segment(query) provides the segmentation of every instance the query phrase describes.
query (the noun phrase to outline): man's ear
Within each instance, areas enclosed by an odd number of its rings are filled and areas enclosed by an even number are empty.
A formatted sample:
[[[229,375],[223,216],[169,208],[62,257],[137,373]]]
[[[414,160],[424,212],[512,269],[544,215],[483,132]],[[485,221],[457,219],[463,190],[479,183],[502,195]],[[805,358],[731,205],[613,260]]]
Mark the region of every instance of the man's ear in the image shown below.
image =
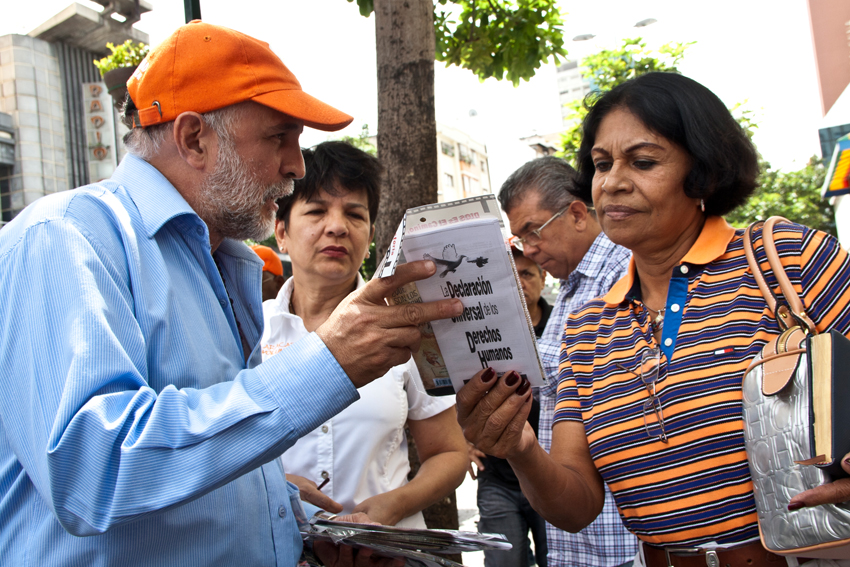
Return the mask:
[[[587,220],[589,213],[585,203],[577,199],[570,203],[567,214],[572,220],[576,231],[578,232],[582,232],[587,229]]]
[[[174,121],[173,134],[178,153],[183,160],[191,167],[199,171],[211,171],[215,164],[218,145],[218,139],[216,133],[203,119],[201,115],[195,112],[183,112]]]
[[[283,220],[277,219],[275,221],[275,228],[274,232],[277,245],[280,251],[284,253],[289,253],[286,247],[285,228],[285,224]]]

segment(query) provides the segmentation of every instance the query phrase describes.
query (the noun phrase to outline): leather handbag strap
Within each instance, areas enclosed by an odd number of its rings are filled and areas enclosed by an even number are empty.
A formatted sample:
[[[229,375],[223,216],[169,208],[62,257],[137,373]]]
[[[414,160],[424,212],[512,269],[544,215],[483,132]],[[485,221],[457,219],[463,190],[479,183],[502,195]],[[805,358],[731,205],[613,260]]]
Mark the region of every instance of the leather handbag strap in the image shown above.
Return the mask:
[[[782,223],[791,224],[786,218],[774,216],[765,221],[758,221],[751,224],[747,229],[744,236],[744,247],[747,260],[758,286],[770,309],[783,329],[791,328],[791,317],[811,334],[817,333],[814,323],[805,312],[805,308],[785,271],[775,245],[774,234],[774,228],[776,224]],[[763,247],[771,269],[778,283],[787,306],[779,303],[779,298],[768,285],[761,266],[755,257],[752,236],[755,229],[763,225],[762,235]]]

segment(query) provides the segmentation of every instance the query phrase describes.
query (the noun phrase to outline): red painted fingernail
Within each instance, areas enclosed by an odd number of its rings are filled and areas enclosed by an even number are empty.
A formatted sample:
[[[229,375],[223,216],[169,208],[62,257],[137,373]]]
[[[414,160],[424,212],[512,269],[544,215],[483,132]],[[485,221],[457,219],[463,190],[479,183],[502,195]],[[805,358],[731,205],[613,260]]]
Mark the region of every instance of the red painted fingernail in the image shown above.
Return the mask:
[[[495,371],[492,367],[488,367],[484,372],[481,377],[482,382],[487,383],[491,381],[496,375]]]
[[[790,502],[787,507],[788,511],[794,511],[800,509],[804,507],[804,504],[800,502]]]
[[[507,375],[507,376],[505,380],[505,384],[510,387],[514,386],[519,380],[519,376],[516,372],[512,371]]]
[[[515,392],[517,395],[522,396],[528,391],[530,387],[530,383],[527,378],[523,378],[522,380],[522,384],[519,386]]]

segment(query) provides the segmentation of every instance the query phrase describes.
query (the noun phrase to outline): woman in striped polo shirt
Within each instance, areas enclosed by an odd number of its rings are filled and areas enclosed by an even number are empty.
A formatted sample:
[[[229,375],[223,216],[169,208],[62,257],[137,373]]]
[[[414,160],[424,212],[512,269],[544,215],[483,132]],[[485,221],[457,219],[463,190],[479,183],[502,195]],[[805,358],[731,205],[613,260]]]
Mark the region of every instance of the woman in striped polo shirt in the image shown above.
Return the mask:
[[[755,187],[758,169],[756,149],[719,99],[705,87],[679,74],[651,73],[625,83],[596,99],[584,122],[579,158],[579,188],[593,200],[601,226],[610,239],[634,252],[629,272],[606,296],[592,301],[570,317],[565,328],[551,456],[542,451],[524,420],[531,403],[528,384],[513,373],[496,382],[489,368],[477,376],[457,395],[459,420],[467,438],[487,453],[509,459],[533,507],[551,523],[576,532],[592,521],[603,506],[603,479],[611,489],[626,527],[642,540],[642,551],[636,559],[649,567],[713,564],[751,567],[783,565],[784,559],[767,552],[760,544],[751,480],[744,447],[741,384],[744,371],[765,343],[780,332],[746,264],[741,230],[734,229],[721,217],[746,201]],[[834,329],[850,336],[850,260],[833,237],[800,225],[783,225],[776,230],[776,243],[784,266],[819,331]],[[850,481],[840,481],[794,498],[792,508],[850,499]],[[755,232],[757,251],[761,245],[761,232]]]

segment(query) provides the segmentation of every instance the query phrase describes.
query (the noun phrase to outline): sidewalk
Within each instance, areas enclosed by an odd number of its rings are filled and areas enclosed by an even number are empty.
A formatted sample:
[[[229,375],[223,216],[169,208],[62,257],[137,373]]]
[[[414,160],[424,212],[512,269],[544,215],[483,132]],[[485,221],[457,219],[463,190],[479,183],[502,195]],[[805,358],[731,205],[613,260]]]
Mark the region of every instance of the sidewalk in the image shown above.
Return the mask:
[[[477,482],[471,479],[467,473],[463,482],[456,490],[459,525],[459,531],[477,532],[478,513],[476,493],[477,495]],[[463,564],[467,567],[483,567],[484,563],[483,551],[462,553]]]

